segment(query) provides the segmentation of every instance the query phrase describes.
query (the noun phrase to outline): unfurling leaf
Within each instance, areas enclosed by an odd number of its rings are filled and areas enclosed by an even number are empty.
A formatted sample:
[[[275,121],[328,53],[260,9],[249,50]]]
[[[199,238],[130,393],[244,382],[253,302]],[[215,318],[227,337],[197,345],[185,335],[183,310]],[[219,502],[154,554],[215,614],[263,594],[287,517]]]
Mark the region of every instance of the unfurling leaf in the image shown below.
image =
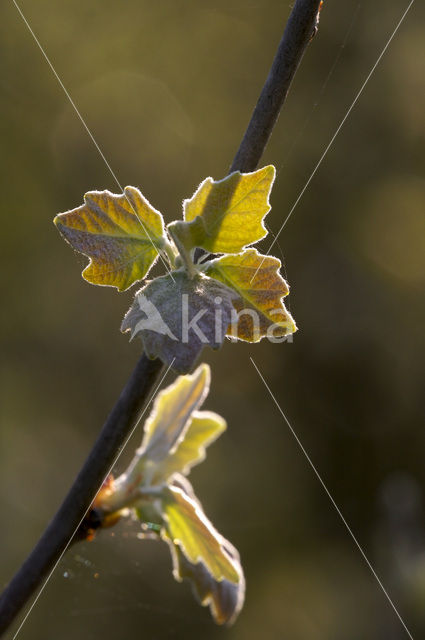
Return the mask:
[[[226,428],[226,422],[221,416],[209,411],[197,411],[204,401],[209,391],[210,377],[210,367],[206,364],[201,364],[192,375],[179,376],[173,384],[158,394],[150,415],[145,424],[143,440],[125,476],[125,485],[156,486],[167,482],[175,472],[187,475],[192,467],[205,459],[205,448],[215,440]]]
[[[193,375],[179,376],[173,384],[158,394],[151,413],[145,424],[143,441],[128,471],[126,482],[132,484],[137,480],[141,486],[162,484],[175,472],[188,472],[188,465],[192,466],[203,459],[203,446],[210,443],[225,427],[224,419],[209,412],[195,412],[203,402],[209,390],[210,370],[208,365],[204,364],[199,366]]]
[[[203,606],[209,605],[215,621],[219,624],[232,624],[243,606],[245,594],[245,579],[238,552],[228,540],[218,533],[203,511],[201,505],[194,495],[192,487],[187,479],[177,474],[170,485],[162,488],[153,502],[141,502],[134,511],[142,523],[143,529],[142,537],[161,537],[169,546],[173,562],[173,576],[180,582],[185,578],[191,581],[195,595]]]
[[[202,363],[192,375],[179,376],[175,382],[166,389],[160,392],[156,398],[152,412],[145,424],[142,445],[143,453],[154,463],[162,462],[176,446],[191,415],[203,402],[209,391],[210,377],[210,369],[208,365]]]
[[[180,581],[186,577],[192,582],[195,593],[203,605],[208,605],[217,624],[232,624],[244,604],[245,582],[238,552],[214,527],[207,517],[188,480],[183,474],[188,474],[191,467],[205,458],[205,448],[225,430],[227,424],[219,415],[206,411],[198,411],[208,393],[210,378],[210,367],[202,363],[192,375],[180,376],[175,383],[160,393],[145,424],[143,441],[127,471],[108,484],[108,490],[99,493],[95,505],[104,516],[104,523],[123,516],[130,510],[142,525],[141,537],[162,538],[169,546],[173,559],[174,577]]]
[[[218,349],[224,340],[231,318],[232,308],[232,298],[236,294],[224,284],[200,274],[191,279],[185,271],[181,270],[169,275],[157,278],[138,291],[133,302],[122,323],[121,331],[131,331],[131,338],[138,335],[142,340],[146,354],[151,358],[158,357],[177,371],[183,373],[189,371],[205,345]]]
[[[59,214],[54,221],[60,232],[73,248],[89,257],[90,262],[81,275],[91,284],[114,286],[122,291],[145,277],[157,258],[163,242],[164,228],[162,216],[143,196],[137,188],[126,187],[123,194],[117,195],[107,191],[93,191],[85,194],[83,205],[67,212]]]
[[[170,484],[163,492],[161,498],[163,515],[167,534],[174,544],[178,545],[185,556],[191,563],[196,564],[201,561],[213,577],[218,581],[225,579],[235,583],[239,583],[239,574],[232,560],[223,550],[223,539],[204,514],[199,503],[179,487]]]
[[[187,238],[193,237],[193,246],[198,246],[213,253],[238,253],[245,247],[254,243],[264,238],[267,232],[263,224],[263,219],[270,209],[269,196],[275,176],[275,168],[271,165],[251,173],[233,173],[221,181],[215,181],[211,178],[204,179],[191,199],[184,201],[184,218],[189,227],[194,227],[193,231],[186,233]],[[183,229],[179,232],[183,235]]]
[[[163,462],[158,465],[155,475],[156,481],[169,479],[175,473],[181,473],[187,475],[192,467],[204,460],[206,456],[206,447],[216,440],[226,428],[226,423],[224,419],[216,413],[208,411],[195,411],[185,431],[184,436],[180,439],[176,448]]]
[[[192,563],[187,559],[179,545],[167,540],[172,552],[174,569],[173,574],[176,580],[181,581],[185,578],[191,580],[195,594],[203,606],[209,605],[215,621],[219,624],[231,625],[235,620],[243,606],[245,594],[245,583],[238,552],[228,541],[223,539],[222,544],[223,553],[227,554],[233,561],[238,570],[239,576],[239,582],[235,583],[225,579],[218,581],[214,579],[202,562]]]
[[[161,532],[161,537],[169,544],[173,560],[173,575],[179,582],[186,578],[192,582],[194,591],[202,605],[210,605],[211,613],[218,624],[232,624],[242,608],[245,594],[245,580],[238,552],[229,541],[219,534],[205,515],[200,504],[195,498],[191,485],[186,479],[176,477],[176,482],[164,491],[162,506],[164,521],[164,527]]]
[[[259,254],[255,249],[251,248],[237,255],[229,255],[223,256],[208,263],[205,272],[234,290],[238,295],[233,304],[238,314],[237,322],[230,331],[230,335],[249,342],[256,342],[266,335],[276,338],[291,334],[296,331],[296,326],[292,317],[283,304],[282,298],[289,293],[288,285],[279,273],[280,261],[276,258]]]

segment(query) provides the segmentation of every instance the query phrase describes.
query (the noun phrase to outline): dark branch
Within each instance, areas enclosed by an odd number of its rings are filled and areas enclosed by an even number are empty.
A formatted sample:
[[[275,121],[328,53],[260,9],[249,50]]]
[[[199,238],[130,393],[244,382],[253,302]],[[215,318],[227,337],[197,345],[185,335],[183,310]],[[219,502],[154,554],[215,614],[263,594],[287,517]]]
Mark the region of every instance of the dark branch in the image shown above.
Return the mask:
[[[0,600],[0,635],[4,632],[24,605],[54,566],[69,543],[79,526],[129,434],[160,376],[164,364],[158,360],[150,360],[143,355],[138,362],[102,429],[100,434],[63,503],[41,537],[29,556],[3,593]]]
[[[262,156],[289,90],[293,78],[308,44],[316,31],[321,0],[297,0],[290,15],[268,76],[261,93],[242,141],[231,166],[230,173],[237,170],[244,172],[255,170]]]
[[[16,616],[58,561],[70,542],[89,509],[94,498],[156,384],[163,368],[162,362],[142,356],[136,366],[102,429],[98,438],[63,503],[27,559],[4,591],[0,599],[0,635],[8,628]],[[230,170],[253,171],[260,160],[289,89],[293,77],[309,41],[314,34],[317,23],[320,0],[297,0],[290,16],[271,69],[239,149]]]

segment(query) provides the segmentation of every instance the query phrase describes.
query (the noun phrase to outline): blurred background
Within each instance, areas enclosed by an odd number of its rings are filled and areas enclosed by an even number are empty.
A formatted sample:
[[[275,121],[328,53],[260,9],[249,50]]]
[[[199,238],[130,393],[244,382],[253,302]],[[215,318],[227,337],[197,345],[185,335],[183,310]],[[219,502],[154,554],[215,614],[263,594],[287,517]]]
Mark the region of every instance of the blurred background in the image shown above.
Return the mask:
[[[210,519],[240,551],[247,581],[246,605],[233,629],[220,629],[194,600],[188,584],[178,585],[171,576],[171,562],[166,544],[138,540],[138,524],[126,523],[68,551],[19,635],[21,640],[143,638],[159,640],[170,638],[327,640],[404,639],[406,634],[249,360],[252,356],[415,638],[425,635],[425,534],[424,323],[425,235],[424,142],[425,132],[423,4],[415,2],[383,59],[285,227],[274,252],[283,260],[291,291],[288,303],[300,329],[291,344],[226,345],[219,353],[203,352],[213,369],[212,390],[205,407],[223,414],[229,429],[210,450],[207,459],[190,477]],[[0,8],[1,156],[1,281],[2,287],[0,416],[0,585],[5,585],[26,556],[64,496],[139,355],[140,346],[118,332],[133,294],[91,286],[79,277],[86,260],[62,240],[51,222],[55,214],[80,205],[86,190],[118,188],[11,1]],[[291,6],[276,0],[176,0],[112,2],[108,0],[21,0],[20,6],[122,185],[136,185],[169,222],[180,215],[182,199],[191,195],[204,176],[225,177],[268,70]],[[308,50],[261,164],[275,163],[278,173],[267,224],[276,234],[408,4],[400,0],[370,2],[326,0],[318,33]],[[121,472],[141,439],[141,427],[116,466]]]

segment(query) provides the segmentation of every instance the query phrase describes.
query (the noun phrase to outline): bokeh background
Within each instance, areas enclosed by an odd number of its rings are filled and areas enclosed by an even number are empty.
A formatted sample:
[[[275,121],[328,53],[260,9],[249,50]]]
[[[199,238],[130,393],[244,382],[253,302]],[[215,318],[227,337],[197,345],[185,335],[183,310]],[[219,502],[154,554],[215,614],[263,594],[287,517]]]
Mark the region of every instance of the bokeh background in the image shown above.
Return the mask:
[[[227,345],[218,353],[203,353],[213,369],[212,390],[206,406],[227,417],[229,428],[190,477],[210,519],[240,550],[247,581],[246,605],[233,629],[220,629],[193,599],[188,585],[173,581],[168,550],[164,544],[138,540],[136,523],[125,524],[71,550],[62,561],[21,631],[19,639],[197,638],[319,640],[404,639],[406,634],[249,360],[252,356],[416,639],[425,635],[425,465],[423,299],[425,273],[424,106],[424,6],[418,0],[413,7],[280,236],[277,251],[292,289],[288,304],[300,328],[292,344]],[[52,223],[55,214],[79,205],[86,190],[107,188],[116,192],[116,184],[41,54],[12,1],[0,6],[1,264],[0,584],[5,585],[31,548],[64,495],[138,357],[140,347],[118,331],[133,294],[87,285],[79,275],[86,261],[62,241]],[[169,221],[180,215],[181,203],[206,175],[224,178],[246,126],[291,7],[277,0],[176,0],[112,2],[108,0],[22,0],[19,5],[122,184],[137,185]],[[268,226],[276,233],[408,4],[401,0],[377,0],[372,3],[326,0],[318,34],[306,54],[263,160],[278,167]],[[120,472],[140,440],[140,428],[117,466]]]

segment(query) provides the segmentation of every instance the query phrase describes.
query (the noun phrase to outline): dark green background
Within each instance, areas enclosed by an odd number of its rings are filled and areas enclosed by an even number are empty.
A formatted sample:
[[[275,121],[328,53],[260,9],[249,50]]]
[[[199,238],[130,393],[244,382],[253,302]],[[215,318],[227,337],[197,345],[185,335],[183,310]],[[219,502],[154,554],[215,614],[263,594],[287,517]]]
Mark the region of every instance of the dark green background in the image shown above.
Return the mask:
[[[407,636],[249,360],[252,355],[416,639],[425,633],[425,522],[423,510],[425,440],[423,363],[424,205],[424,5],[417,0],[282,233],[277,255],[284,258],[291,291],[289,304],[300,329],[292,344],[227,345],[218,353],[204,352],[213,369],[212,391],[205,407],[225,415],[230,428],[190,477],[210,519],[240,550],[247,580],[246,606],[233,629],[219,629],[194,601],[187,586],[173,582],[166,545],[137,540],[138,525],[127,523],[71,550],[62,561],[18,637],[23,640],[212,638],[314,640],[403,639]],[[79,277],[86,260],[64,243],[51,222],[55,214],[81,204],[84,191],[118,188],[11,1],[1,5],[0,35],[1,221],[1,375],[0,424],[1,584],[5,584],[31,548],[63,497],[140,352],[118,329],[132,295],[89,285]],[[222,179],[230,165],[277,46],[291,5],[274,0],[181,1],[21,0],[21,8],[122,184],[137,185],[168,221],[180,215],[181,203],[207,174]],[[318,33],[307,53],[263,160],[278,170],[268,225],[277,232],[407,5],[401,0],[367,2],[326,0]],[[140,440],[140,430],[117,466],[121,471]]]

